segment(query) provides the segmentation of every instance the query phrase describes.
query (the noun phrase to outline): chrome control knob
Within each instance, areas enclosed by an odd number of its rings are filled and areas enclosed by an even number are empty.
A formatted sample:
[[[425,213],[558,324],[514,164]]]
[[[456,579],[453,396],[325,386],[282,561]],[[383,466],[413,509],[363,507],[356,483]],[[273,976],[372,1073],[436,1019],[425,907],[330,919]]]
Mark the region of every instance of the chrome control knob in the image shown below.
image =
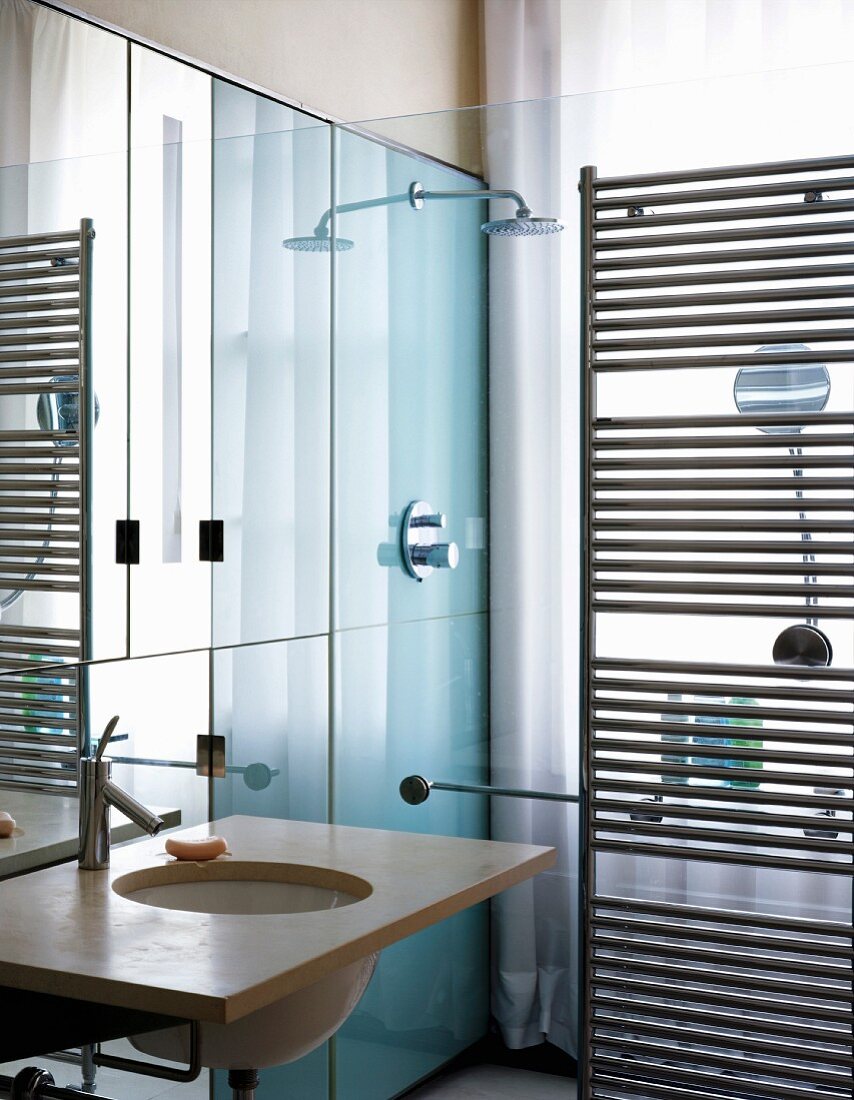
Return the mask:
[[[456,569],[459,563],[459,550],[457,544],[452,542],[447,544],[421,545],[416,545],[411,548],[411,558],[414,564],[422,566],[428,566],[434,568],[443,568]]]
[[[421,581],[430,575],[434,569],[455,569],[459,563],[459,549],[455,542],[440,543],[438,531],[448,526],[446,514],[434,511],[432,505],[425,501],[411,501],[403,513],[400,534],[400,551],[405,570],[416,580]]]
[[[410,520],[410,526],[417,528],[437,528],[444,529],[447,525],[447,517],[443,512],[423,515],[413,515]]]

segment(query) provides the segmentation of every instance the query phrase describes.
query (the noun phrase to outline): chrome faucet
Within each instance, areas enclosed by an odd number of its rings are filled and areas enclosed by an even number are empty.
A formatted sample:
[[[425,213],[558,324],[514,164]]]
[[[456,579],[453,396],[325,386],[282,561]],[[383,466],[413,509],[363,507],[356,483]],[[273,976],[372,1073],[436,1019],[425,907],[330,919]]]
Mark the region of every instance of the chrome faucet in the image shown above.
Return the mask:
[[[80,763],[79,819],[79,844],[78,861],[80,869],[99,870],[108,868],[110,861],[110,840],[109,807],[115,807],[151,836],[156,835],[164,824],[162,819],[142,805],[112,781],[112,759],[103,756],[120,718],[117,714],[108,722],[93,756],[84,757]]]

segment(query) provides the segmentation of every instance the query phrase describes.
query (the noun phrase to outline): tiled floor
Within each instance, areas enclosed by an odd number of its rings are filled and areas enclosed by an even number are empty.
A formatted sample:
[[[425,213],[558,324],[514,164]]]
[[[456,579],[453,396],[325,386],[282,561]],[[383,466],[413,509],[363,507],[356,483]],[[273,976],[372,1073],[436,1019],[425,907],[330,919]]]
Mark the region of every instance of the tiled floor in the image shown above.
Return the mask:
[[[410,1095],[406,1100],[575,1100],[577,1094],[575,1081],[563,1077],[495,1066],[480,1066],[470,1068],[429,1083]]]

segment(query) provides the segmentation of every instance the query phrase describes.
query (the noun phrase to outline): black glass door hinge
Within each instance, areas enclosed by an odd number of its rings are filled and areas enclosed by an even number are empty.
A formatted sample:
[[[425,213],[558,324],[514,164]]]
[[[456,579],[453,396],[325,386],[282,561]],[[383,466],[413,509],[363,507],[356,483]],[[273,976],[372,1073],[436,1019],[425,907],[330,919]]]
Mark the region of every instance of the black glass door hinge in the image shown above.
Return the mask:
[[[140,522],[135,520],[116,520],[116,563],[122,565],[132,565],[139,564],[140,558]]]
[[[202,520],[199,524],[199,561],[222,562],[224,558],[224,525],[222,520]]]

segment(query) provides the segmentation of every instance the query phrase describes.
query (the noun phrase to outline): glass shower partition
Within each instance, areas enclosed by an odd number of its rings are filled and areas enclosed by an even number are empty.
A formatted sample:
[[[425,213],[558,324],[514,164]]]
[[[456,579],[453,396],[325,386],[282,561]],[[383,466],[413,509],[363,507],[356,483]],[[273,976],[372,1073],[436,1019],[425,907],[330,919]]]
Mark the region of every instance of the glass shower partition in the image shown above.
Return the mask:
[[[476,200],[436,201],[416,210],[408,198],[414,181],[434,190],[478,189],[476,178],[338,127],[335,148],[335,203],[330,219],[335,251],[334,449],[332,695],[332,820],[341,824],[475,837],[489,835],[483,799],[431,803],[414,812],[399,801],[398,784],[410,772],[446,775],[459,781],[484,782],[488,769],[487,470],[487,392],[485,306],[485,203]],[[335,1094],[342,1100],[375,1100],[396,1095],[486,1033],[488,1008],[488,914],[481,905],[384,951],[363,1001],[335,1039]],[[459,567],[437,569],[420,582],[403,568],[400,541],[405,510],[415,500],[448,517],[440,538],[459,547]]]

